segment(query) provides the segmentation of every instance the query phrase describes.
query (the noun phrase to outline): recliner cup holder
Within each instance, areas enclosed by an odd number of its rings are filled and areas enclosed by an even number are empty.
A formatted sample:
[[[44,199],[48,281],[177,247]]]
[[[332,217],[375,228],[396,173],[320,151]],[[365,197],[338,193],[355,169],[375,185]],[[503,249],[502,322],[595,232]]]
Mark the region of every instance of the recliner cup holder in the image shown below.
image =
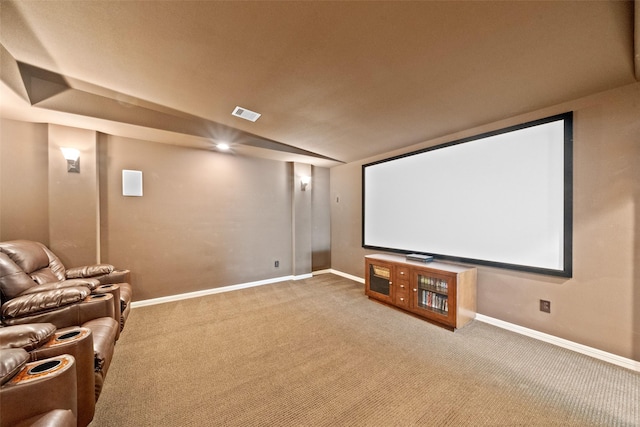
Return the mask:
[[[76,337],[81,334],[81,331],[79,330],[75,330],[59,335],[61,336],[56,337],[56,341],[63,341],[71,339]]]
[[[111,284],[104,284],[106,285],[102,285],[97,288],[99,289],[108,289],[113,288],[113,285]]]
[[[62,364],[62,360],[50,360],[35,366],[29,369],[27,373],[30,375],[36,375],[45,373],[56,369]]]
[[[103,298],[107,296],[107,294],[93,294],[92,293],[91,298],[95,299],[99,298]]]

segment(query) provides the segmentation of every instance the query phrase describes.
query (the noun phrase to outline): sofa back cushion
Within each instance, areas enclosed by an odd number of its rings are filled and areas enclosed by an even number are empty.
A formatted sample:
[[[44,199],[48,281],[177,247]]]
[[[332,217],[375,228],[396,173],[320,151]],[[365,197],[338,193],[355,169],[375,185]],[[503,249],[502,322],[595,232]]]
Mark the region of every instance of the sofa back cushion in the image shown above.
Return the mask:
[[[66,279],[66,269],[61,261],[50,249],[43,245],[44,244],[39,243],[43,250],[47,256],[49,261],[48,268],[53,275],[57,278],[57,281],[61,281]],[[39,283],[44,283],[46,282],[41,282],[35,279]]]
[[[3,385],[15,376],[29,360],[29,354],[22,348],[13,348],[9,349],[0,349],[0,385]]]
[[[14,240],[0,243],[0,251],[6,254],[27,274],[37,283],[40,284],[60,281],[65,279],[65,270],[63,265],[57,257],[45,246],[38,242],[23,240]]]
[[[3,303],[17,296],[23,292],[37,285],[7,254],[0,252],[0,288],[1,302]]]

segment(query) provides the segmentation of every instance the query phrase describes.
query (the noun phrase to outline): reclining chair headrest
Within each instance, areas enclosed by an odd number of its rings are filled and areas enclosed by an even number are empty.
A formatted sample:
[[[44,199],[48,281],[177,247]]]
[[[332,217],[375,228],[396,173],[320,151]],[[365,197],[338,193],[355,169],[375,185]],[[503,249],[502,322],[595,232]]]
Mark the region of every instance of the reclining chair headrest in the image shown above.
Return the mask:
[[[51,252],[46,246],[39,242],[24,240],[14,240],[12,241],[0,242],[0,251],[6,254],[27,274],[38,284],[60,281],[65,279],[65,267],[56,255]]]
[[[0,293],[2,305],[9,300],[14,298],[23,292],[37,285],[7,254],[0,252]]]
[[[49,260],[47,255],[39,243],[25,240],[15,240],[0,243],[0,251],[8,255],[24,272],[28,274],[46,267],[49,265]]]

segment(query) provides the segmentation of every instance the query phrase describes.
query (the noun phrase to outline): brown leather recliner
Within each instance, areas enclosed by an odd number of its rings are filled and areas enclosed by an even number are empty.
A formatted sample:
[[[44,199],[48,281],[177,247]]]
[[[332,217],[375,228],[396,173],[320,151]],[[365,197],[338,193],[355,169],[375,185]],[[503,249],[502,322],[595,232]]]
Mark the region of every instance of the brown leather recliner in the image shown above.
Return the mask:
[[[0,349],[0,427],[45,426],[68,427],[76,426],[77,420],[76,379],[75,358],[69,355],[64,355],[29,363],[30,355],[23,349],[17,348]]]
[[[19,348],[26,350],[29,354],[31,362],[64,354],[68,354],[74,357],[76,362],[77,394],[77,426],[87,426],[93,418],[95,410],[95,404],[99,396],[114,350],[114,336],[118,326],[114,319],[107,317],[90,321],[81,327],[75,327],[60,329],[56,329],[54,325],[49,323],[41,323],[0,327],[0,349]]]
[[[132,289],[130,283],[130,272],[126,270],[117,270],[110,264],[100,264],[66,269],[58,257],[42,243],[26,240],[0,241],[0,290],[3,304],[18,296],[56,289],[81,286],[88,288],[94,294],[111,293],[114,297],[114,315],[122,330],[129,314],[132,295]]]
[[[5,254],[0,251],[0,295],[2,304],[0,308],[1,320],[2,325],[9,325],[44,322],[52,323],[59,328],[71,326],[78,326],[90,320],[105,317],[111,317],[115,319],[113,294],[92,294],[90,286],[82,283],[66,281],[33,286],[34,282]]]

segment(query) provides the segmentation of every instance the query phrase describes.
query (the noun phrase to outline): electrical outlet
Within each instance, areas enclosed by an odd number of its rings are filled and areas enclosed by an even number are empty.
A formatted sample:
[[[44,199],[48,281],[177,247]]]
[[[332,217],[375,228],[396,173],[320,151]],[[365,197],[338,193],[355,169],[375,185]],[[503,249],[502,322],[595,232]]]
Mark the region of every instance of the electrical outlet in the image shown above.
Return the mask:
[[[540,311],[548,313],[550,313],[550,301],[546,300],[540,300]]]
[[[279,262],[277,259],[274,264],[274,267],[278,268],[279,266]]]

